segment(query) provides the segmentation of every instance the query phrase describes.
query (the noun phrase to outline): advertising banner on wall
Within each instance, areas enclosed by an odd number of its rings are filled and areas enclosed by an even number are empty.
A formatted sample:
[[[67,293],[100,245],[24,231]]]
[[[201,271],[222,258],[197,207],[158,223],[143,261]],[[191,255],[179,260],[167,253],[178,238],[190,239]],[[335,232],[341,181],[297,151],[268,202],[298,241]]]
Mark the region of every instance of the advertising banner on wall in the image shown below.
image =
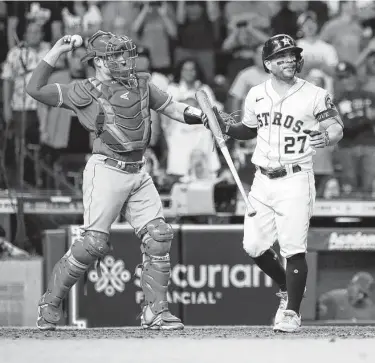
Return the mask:
[[[270,324],[275,313],[277,305],[276,288],[269,277],[264,274],[253,262],[242,248],[243,227],[238,225],[218,225],[214,226],[200,225],[181,225],[181,240],[183,264],[180,269],[181,278],[175,281],[183,288],[184,300],[183,317],[186,324],[191,325],[243,325]]]
[[[308,249],[311,251],[360,251],[375,251],[375,228],[338,228],[333,227],[331,228],[311,228],[309,232],[308,245]]]
[[[275,295],[277,289],[269,278],[254,265],[242,248],[242,226],[178,226],[174,225],[175,235],[171,251],[172,270],[168,296],[171,312],[180,317],[186,325],[240,325],[270,324],[277,308],[278,301]],[[101,264],[101,277],[94,265],[88,273],[86,284],[83,279],[71,289],[69,308],[70,324],[80,327],[136,326],[141,323],[136,318],[139,313],[143,295],[140,285],[140,269],[136,266],[141,263],[140,243],[129,226],[121,226],[112,228],[110,241],[113,249]],[[81,237],[79,226],[70,226],[69,231],[69,245],[76,239]]]

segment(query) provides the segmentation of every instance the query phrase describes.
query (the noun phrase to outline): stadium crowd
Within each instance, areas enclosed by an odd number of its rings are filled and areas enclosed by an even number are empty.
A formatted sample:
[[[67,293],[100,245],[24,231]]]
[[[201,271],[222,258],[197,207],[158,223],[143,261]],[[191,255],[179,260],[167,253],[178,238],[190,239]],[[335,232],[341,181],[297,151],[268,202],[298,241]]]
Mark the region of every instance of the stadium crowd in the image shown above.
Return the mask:
[[[44,107],[28,96],[24,90],[33,70],[55,41],[65,34],[81,34],[86,40],[99,29],[129,36],[135,40],[138,47],[137,70],[151,72],[154,84],[171,94],[174,99],[196,106],[194,94],[199,89],[204,89],[217,107],[233,114],[240,120],[244,98],[251,87],[266,79],[261,58],[262,45],[269,36],[284,32],[295,38],[303,49],[304,65],[301,77],[325,88],[331,92],[345,124],[344,138],[338,147],[321,149],[316,153],[314,163],[318,198],[328,198],[350,196],[370,198],[375,195],[375,2],[369,1],[242,1],[197,1],[141,2],[137,1],[103,2],[93,1],[25,2],[0,1],[1,75],[1,124],[2,156],[5,161],[8,179],[2,175],[0,187],[6,188],[16,173],[14,159],[23,135],[20,125],[25,121],[25,141],[28,146],[25,162],[25,181],[28,188],[56,188],[55,172],[69,172],[79,184],[80,171],[90,150],[91,139],[73,114],[64,109]],[[180,179],[187,182],[202,179],[232,182],[225,163],[215,148],[210,132],[202,126],[185,126],[153,113],[153,132],[148,153],[148,167],[159,189],[168,192],[172,184]],[[49,82],[66,83],[92,75],[92,70],[79,62],[85,51],[83,47],[77,49],[60,62]],[[255,146],[253,140],[247,142],[230,140],[229,145],[241,178],[247,185],[251,185],[254,169],[250,161]]]

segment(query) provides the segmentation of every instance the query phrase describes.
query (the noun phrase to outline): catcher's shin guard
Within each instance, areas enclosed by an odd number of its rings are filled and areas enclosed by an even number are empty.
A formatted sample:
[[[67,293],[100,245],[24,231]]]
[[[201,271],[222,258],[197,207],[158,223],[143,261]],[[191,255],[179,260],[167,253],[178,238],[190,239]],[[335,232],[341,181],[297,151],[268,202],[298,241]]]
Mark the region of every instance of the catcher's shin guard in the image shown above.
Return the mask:
[[[73,244],[71,248],[55,266],[50,277],[46,293],[42,297],[39,303],[39,310],[37,326],[42,329],[53,329],[61,318],[61,303],[71,288],[87,270],[98,258],[102,258],[109,252],[108,235],[101,232],[91,231],[87,231],[84,237]]]
[[[167,293],[170,276],[171,265],[170,263],[169,252],[173,235],[173,231],[170,225],[161,220],[156,220],[149,223],[146,227],[146,231],[143,235],[141,248],[143,255],[143,262],[141,276],[141,285],[145,298],[144,306],[141,315],[141,324],[143,328],[152,329],[182,329],[183,325],[179,319],[171,314],[168,310]]]
[[[167,296],[167,292],[170,275],[170,263],[169,254],[162,256],[153,256],[144,254],[144,258],[141,276],[141,284],[145,297],[145,301],[154,315],[158,314],[164,311],[168,310]]]

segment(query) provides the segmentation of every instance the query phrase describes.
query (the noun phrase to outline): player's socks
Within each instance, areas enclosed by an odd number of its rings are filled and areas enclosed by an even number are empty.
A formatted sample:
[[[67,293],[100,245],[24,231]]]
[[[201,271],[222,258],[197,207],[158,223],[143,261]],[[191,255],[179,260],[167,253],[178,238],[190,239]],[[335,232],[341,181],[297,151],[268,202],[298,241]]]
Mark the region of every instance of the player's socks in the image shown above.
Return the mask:
[[[304,294],[306,283],[307,278],[308,268],[306,260],[305,253],[301,253],[293,256],[287,259],[286,276],[288,297],[288,301],[287,310],[292,310],[299,314],[301,302]]]
[[[275,281],[279,286],[281,291],[287,291],[286,276],[286,272],[278,256],[274,250],[270,248],[266,251],[260,256],[253,258],[254,261],[261,270]]]

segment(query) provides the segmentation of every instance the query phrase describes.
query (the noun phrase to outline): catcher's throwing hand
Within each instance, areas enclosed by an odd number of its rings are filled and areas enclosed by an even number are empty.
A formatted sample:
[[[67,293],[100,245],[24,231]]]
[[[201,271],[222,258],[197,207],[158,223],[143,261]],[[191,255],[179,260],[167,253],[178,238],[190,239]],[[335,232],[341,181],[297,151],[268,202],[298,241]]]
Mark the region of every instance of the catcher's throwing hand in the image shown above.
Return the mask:
[[[71,51],[73,48],[78,47],[83,44],[81,42],[82,38],[78,35],[66,35],[64,36],[58,40],[57,40],[52,49],[57,51],[62,54]]]
[[[303,130],[304,133],[310,136],[310,145],[315,148],[323,148],[329,145],[329,139],[327,131],[324,132],[312,130]]]

